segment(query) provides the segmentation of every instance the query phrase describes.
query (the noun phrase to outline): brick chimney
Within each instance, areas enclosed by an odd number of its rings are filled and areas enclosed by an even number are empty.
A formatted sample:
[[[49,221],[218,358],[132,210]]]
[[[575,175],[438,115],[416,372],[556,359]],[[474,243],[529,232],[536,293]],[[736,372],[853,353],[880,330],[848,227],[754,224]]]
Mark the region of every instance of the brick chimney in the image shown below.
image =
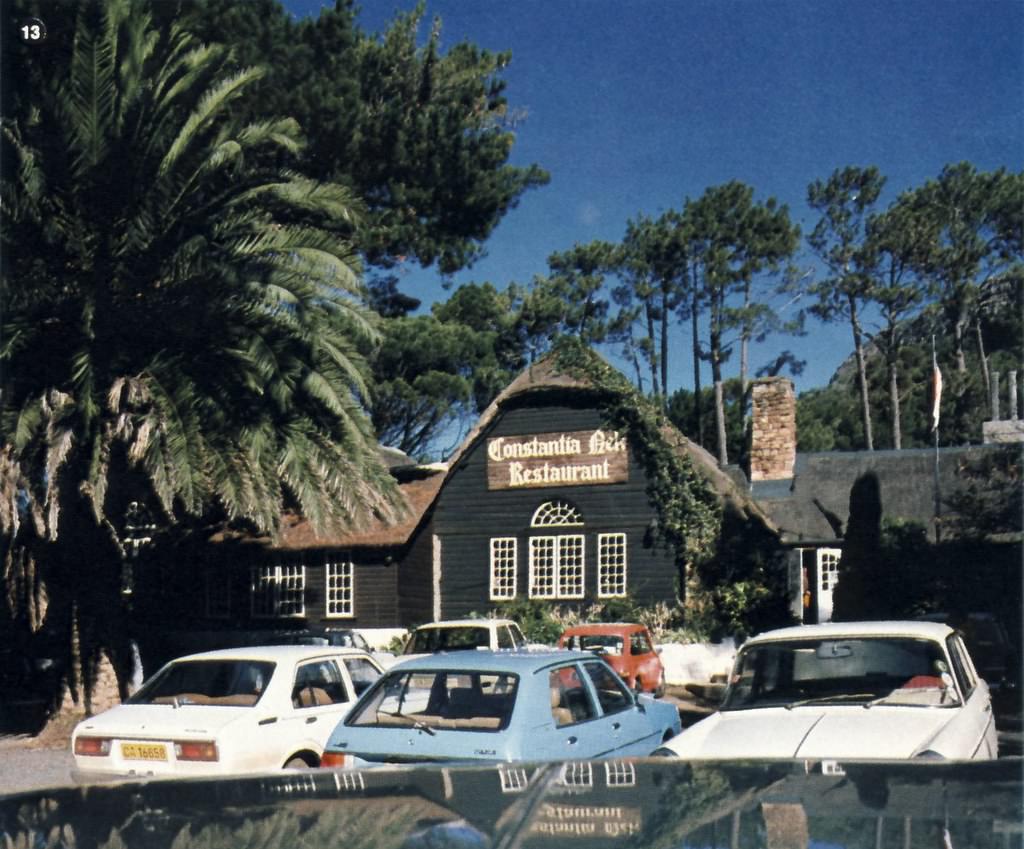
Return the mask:
[[[772,377],[754,380],[752,387],[752,435],[750,457],[750,481],[790,479],[793,475],[796,455],[796,401],[793,383],[786,377]]]

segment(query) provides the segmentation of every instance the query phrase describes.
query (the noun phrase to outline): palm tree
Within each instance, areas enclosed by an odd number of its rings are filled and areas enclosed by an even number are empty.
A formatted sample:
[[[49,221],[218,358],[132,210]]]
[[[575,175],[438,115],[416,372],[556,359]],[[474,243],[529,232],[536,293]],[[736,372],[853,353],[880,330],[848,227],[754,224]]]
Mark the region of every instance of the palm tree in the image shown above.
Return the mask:
[[[218,516],[272,532],[285,508],[297,509],[322,529],[349,525],[371,512],[389,513],[394,490],[376,455],[376,443],[364,407],[366,370],[361,354],[376,335],[370,312],[363,305],[358,259],[352,246],[359,205],[342,186],[312,182],[286,167],[303,142],[295,121],[275,118],[241,126],[231,106],[261,70],[233,68],[227,50],[198,43],[177,25],[158,33],[144,4],[126,0],[99,0],[80,6],[68,60],[47,79],[37,72],[30,106],[4,120],[2,323],[0,330],[0,526],[9,564],[33,564],[44,577],[51,607],[74,610],[83,635],[116,618],[121,518],[129,501],[142,500],[169,525],[190,517]]]

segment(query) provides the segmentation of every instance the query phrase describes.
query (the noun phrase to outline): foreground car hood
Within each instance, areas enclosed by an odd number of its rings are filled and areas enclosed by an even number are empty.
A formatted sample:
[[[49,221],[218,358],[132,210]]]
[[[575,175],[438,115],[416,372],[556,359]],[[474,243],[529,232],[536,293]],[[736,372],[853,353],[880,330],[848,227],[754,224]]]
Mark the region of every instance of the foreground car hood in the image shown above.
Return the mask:
[[[134,739],[154,739],[174,735],[188,738],[214,735],[230,723],[243,717],[253,715],[253,708],[241,707],[197,705],[183,705],[176,708],[170,705],[127,705],[118,706],[83,721],[76,728],[76,734],[95,734],[111,736],[130,737]]]
[[[870,708],[859,706],[829,707],[770,708],[717,713],[686,730],[666,745],[683,758],[752,758],[901,759],[913,757],[947,724],[954,714],[944,709],[926,709],[877,705]]]

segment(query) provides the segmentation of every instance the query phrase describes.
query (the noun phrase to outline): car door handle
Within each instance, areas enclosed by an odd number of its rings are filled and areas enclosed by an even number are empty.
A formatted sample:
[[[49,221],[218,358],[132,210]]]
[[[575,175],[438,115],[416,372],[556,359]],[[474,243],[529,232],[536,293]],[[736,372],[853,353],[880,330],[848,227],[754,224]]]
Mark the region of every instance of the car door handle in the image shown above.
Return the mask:
[[[259,720],[258,725],[262,726],[265,725],[273,724],[277,722],[277,717],[271,717]]]
[[[991,703],[989,703],[984,706],[983,711],[983,712],[987,713],[991,712],[992,708]]]
[[[621,726],[621,724],[617,721],[612,723],[612,726],[613,730],[620,730]]]
[[[316,716],[311,716],[306,718],[305,722],[308,724],[314,723],[318,720]]]
[[[575,736],[570,736],[567,740],[568,744],[570,745],[574,745],[578,742],[578,738]]]

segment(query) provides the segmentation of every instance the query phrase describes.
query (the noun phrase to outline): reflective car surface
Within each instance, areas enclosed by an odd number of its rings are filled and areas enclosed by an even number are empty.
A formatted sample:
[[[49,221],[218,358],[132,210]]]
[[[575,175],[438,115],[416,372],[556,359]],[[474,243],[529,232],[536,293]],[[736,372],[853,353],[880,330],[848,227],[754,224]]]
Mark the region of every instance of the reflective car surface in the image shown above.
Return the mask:
[[[662,759],[605,761],[348,771],[324,770],[237,778],[142,782],[53,790],[0,798],[0,842],[7,846],[100,847],[201,849],[294,849],[301,846],[322,849],[547,849],[623,847],[627,849],[809,849],[866,849],[870,847],[985,849],[1022,849],[1024,786],[1020,759],[972,763],[685,762]]]
[[[739,653],[719,712],[699,722],[668,743],[659,753],[688,759],[769,758],[906,758],[989,759],[997,756],[997,740],[988,685],[978,676],[960,636],[946,625],[920,622],[865,622],[802,626],[767,632],[747,642]]]
[[[195,776],[317,766],[330,732],[364,690],[380,677],[382,669],[366,652],[352,649],[305,646],[262,646],[189,655],[167,664],[123,704],[82,721],[74,730],[71,743],[75,761],[75,778],[81,781],[103,776]]]
[[[594,623],[570,627],[563,632],[558,641],[558,647],[595,652],[606,660],[633,690],[652,693],[660,698],[665,692],[665,677],[662,662],[654,647],[649,631],[644,625],[633,623]]]
[[[631,755],[646,756],[681,729],[677,707],[634,694],[603,660],[581,652],[500,652],[478,651],[436,655],[404,662],[392,669],[367,692],[330,737],[323,759],[323,766],[349,766],[387,762],[557,760]]]

